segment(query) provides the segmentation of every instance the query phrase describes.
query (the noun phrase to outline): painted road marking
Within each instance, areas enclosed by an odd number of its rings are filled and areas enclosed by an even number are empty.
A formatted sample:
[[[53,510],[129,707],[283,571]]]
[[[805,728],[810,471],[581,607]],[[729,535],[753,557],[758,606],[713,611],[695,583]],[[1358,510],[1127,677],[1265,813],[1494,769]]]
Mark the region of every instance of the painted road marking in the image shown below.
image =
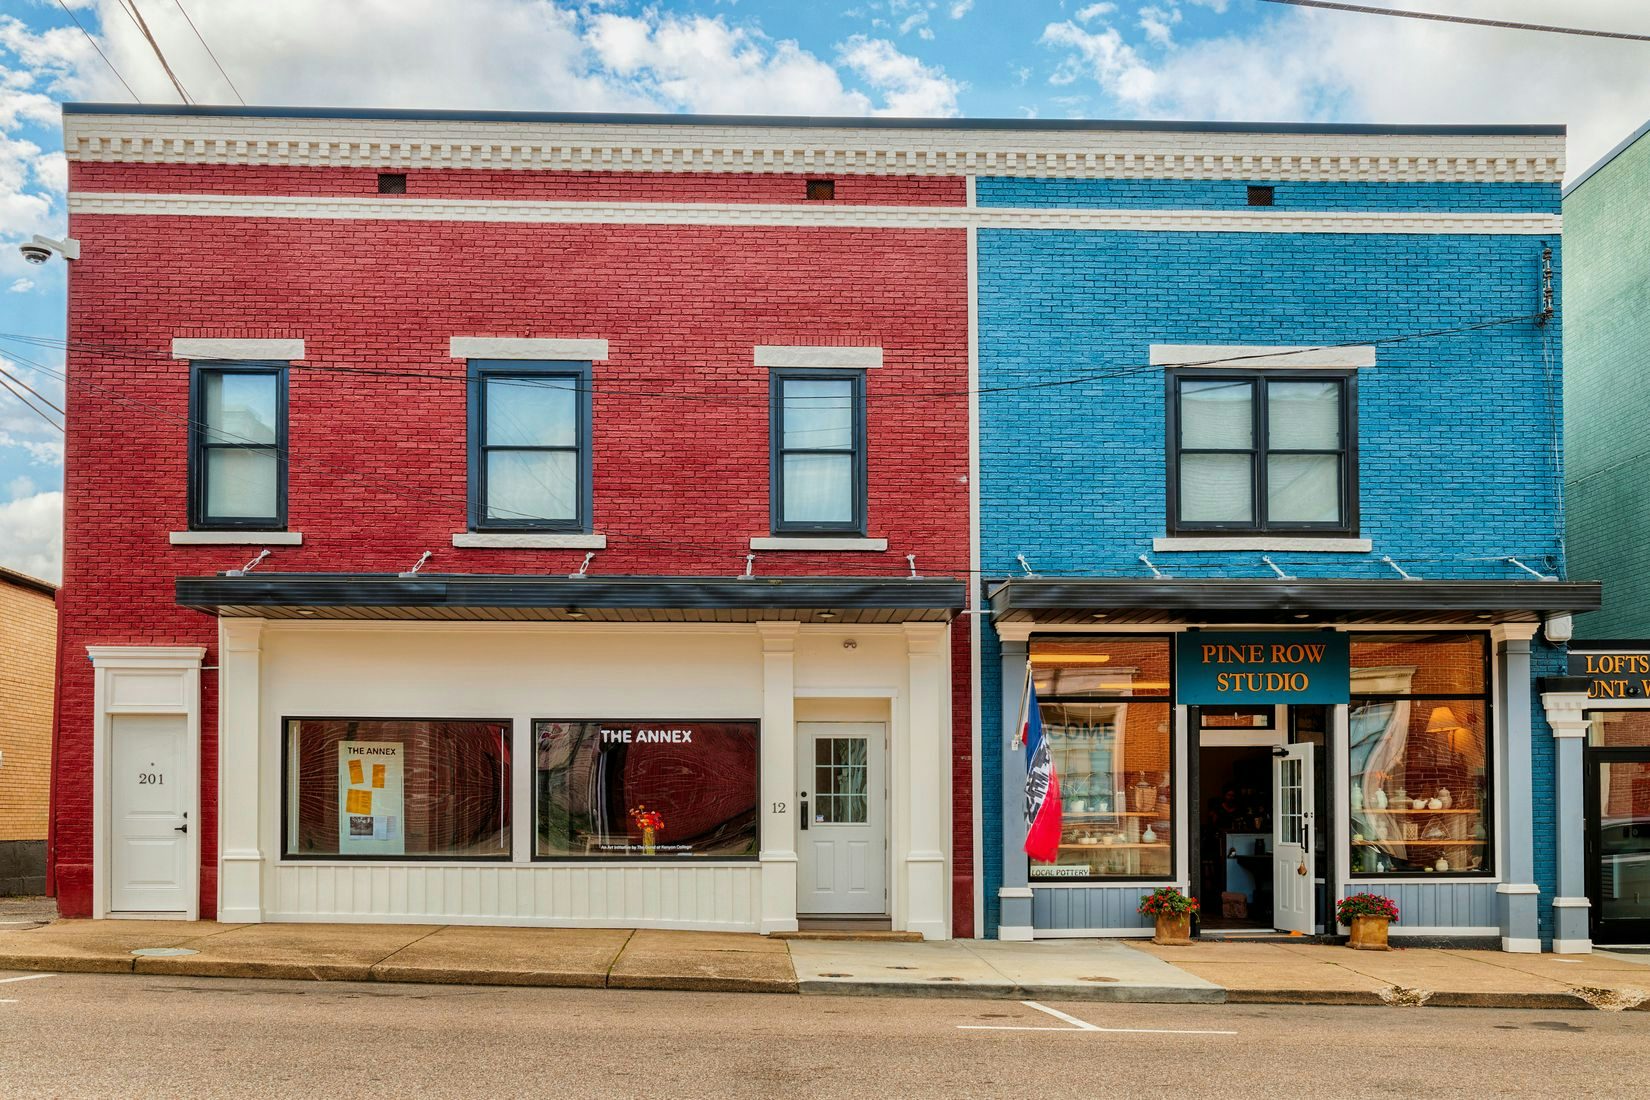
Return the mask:
[[[33,980],[52,977],[56,975],[49,973],[40,973],[6,978],[0,978],[0,984]]]
[[[1238,1035],[1236,1030],[1194,1029],[1115,1028],[1100,1027],[1061,1011],[1034,1001],[1027,1000],[1020,1003],[1063,1021],[1072,1026],[1062,1027],[1024,1025],[956,1025],[958,1029],[975,1030],[1041,1031],[1071,1033],[1104,1033],[1206,1035]]]

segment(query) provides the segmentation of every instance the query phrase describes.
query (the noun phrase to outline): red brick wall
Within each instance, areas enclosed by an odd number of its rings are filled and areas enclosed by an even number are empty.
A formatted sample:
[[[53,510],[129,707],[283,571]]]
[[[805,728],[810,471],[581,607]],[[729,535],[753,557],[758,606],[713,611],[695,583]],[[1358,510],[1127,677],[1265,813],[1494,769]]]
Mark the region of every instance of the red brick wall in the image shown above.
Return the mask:
[[[818,178],[835,179],[834,199],[817,205],[965,205],[966,185],[960,177],[661,172],[575,172],[516,169],[408,169],[407,198],[537,201],[801,204],[806,200],[805,181]],[[246,165],[77,163],[71,166],[71,186],[74,191],[267,195],[378,196],[378,168],[285,167]]]
[[[56,869],[61,911],[86,916],[91,910],[91,644],[202,644],[216,666],[214,620],[174,605],[173,578],[235,568],[252,554],[246,547],[170,547],[166,532],[186,528],[187,363],[169,358],[173,337],[304,337],[308,358],[290,372],[290,528],[304,533],[304,546],[276,549],[264,571],[399,571],[431,549],[430,572],[570,573],[582,551],[453,549],[450,535],[466,528],[465,364],[447,357],[449,335],[596,337],[610,341],[610,360],[595,365],[594,528],[609,538],[591,573],[733,575],[743,570],[748,537],[769,533],[768,371],[752,364],[754,344],[880,344],[886,365],[869,373],[870,534],[889,538],[887,554],[760,554],[759,574],[902,576],[911,552],[925,575],[967,576],[966,264],[962,231],[540,225],[74,215],[71,228],[85,249],[75,268],[69,314],[69,386]],[[955,630],[957,933],[971,933],[970,714],[966,624]],[[203,674],[202,916],[213,915],[216,886],[216,673]],[[135,190],[167,171],[233,177],[226,169],[74,165],[75,190]],[[422,379],[334,372],[339,367],[421,373]],[[695,177],[767,187],[786,177]],[[285,179],[302,179],[298,170],[253,169]]]

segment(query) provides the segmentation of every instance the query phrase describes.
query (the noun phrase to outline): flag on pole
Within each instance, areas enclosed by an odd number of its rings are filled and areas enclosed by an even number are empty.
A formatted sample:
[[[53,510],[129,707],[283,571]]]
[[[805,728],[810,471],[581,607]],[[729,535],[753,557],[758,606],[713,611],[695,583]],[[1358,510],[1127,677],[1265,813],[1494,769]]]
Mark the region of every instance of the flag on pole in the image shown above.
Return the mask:
[[[1031,858],[1043,862],[1054,862],[1058,855],[1062,821],[1062,809],[1059,783],[1050,748],[1043,731],[1034,684],[1028,667],[1023,726],[1020,737],[1026,748],[1027,772],[1025,787],[1025,816],[1027,829],[1024,849]]]

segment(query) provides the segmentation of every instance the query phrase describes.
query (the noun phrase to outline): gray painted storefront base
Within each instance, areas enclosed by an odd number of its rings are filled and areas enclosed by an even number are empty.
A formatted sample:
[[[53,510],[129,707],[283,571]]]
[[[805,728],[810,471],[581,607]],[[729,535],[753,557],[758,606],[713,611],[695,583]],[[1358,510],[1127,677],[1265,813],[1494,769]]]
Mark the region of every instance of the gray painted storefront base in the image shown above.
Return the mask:
[[[44,894],[46,882],[46,844],[44,840],[27,840],[23,841],[0,841],[0,896],[35,896]]]

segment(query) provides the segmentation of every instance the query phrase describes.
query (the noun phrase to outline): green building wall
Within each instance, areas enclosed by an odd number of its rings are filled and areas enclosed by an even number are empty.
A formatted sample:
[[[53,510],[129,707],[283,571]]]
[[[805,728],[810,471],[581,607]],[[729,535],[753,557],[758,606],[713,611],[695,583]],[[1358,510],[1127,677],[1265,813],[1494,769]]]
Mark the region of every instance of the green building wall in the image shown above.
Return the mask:
[[[1576,637],[1650,639],[1650,126],[1646,126],[1566,191],[1562,206],[1564,251],[1563,340],[1568,565],[1570,577],[1604,582],[1603,609],[1577,618]]]

